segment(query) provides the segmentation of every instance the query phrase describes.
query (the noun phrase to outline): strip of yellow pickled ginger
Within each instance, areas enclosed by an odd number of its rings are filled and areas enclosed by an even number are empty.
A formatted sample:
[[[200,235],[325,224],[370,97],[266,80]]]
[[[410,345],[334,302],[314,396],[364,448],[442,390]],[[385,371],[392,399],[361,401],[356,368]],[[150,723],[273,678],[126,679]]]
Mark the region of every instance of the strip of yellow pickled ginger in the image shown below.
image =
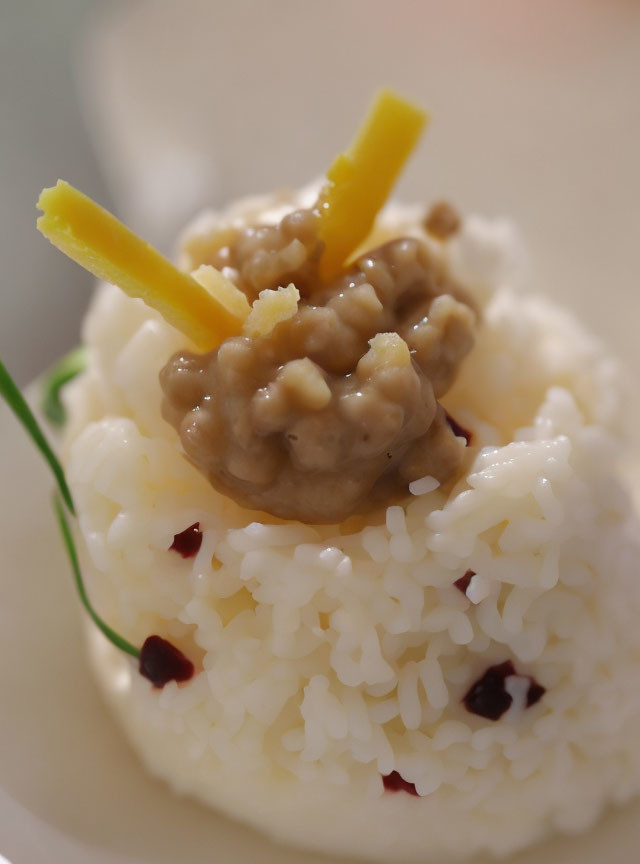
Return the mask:
[[[379,95],[350,149],[336,157],[327,174],[327,185],[319,198],[320,222],[319,234],[325,245],[320,265],[321,276],[326,279],[334,275],[369,234],[377,214],[386,201],[397,178],[418,140],[428,118],[425,112],[389,90],[384,90]]]
[[[56,186],[42,190],[37,207],[43,211],[37,222],[38,229],[57,247],[75,261],[99,278],[116,285],[131,297],[139,298],[159,312],[166,321],[184,334],[202,350],[211,350],[226,339],[239,333],[249,312],[249,303],[224,305],[224,291],[215,297],[205,286],[177,268],[155,249],[132,232],[114,216],[65,181],[59,180]],[[229,281],[216,272],[216,280]],[[230,289],[237,290],[230,282]]]

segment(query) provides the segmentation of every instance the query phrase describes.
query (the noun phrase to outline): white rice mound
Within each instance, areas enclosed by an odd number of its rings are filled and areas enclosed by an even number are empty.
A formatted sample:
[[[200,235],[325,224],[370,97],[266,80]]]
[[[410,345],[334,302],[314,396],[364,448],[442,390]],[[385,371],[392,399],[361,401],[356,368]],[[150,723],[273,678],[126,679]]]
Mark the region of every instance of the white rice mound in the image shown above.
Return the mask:
[[[519,241],[510,226],[469,217],[456,239],[435,248],[484,305],[482,331],[445,406],[475,436],[465,476],[447,497],[429,477],[415,483],[407,500],[364,523],[354,518],[341,527],[287,523],[243,509],[214,490],[182,454],[176,433],[160,416],[159,370],[185,340],[155,314],[109,285],[100,286],[83,331],[90,353],[90,369],[66,391],[71,415],[65,457],[79,515],[83,564],[91,595],[106,619],[137,645],[152,633],[166,637],[193,659],[199,671],[190,682],[154,689],[129,659],[91,630],[91,653],[96,675],[133,745],[150,771],[175,788],[291,844],[385,861],[437,862],[482,851],[504,855],[553,831],[577,832],[591,825],[607,802],[622,803],[640,791],[640,606],[638,517],[621,480],[629,464],[623,441],[624,379],[615,361],[565,313],[546,301],[513,289]],[[497,723],[469,713],[460,700],[489,666],[511,659],[519,675],[507,681],[514,704]],[[174,535],[198,521],[204,538],[196,558],[185,560],[169,549]],[[383,223],[389,233],[417,232],[416,211],[388,208]],[[202,242],[225,218],[208,214],[188,233],[183,259],[188,264],[190,242]],[[384,791],[382,776],[396,770],[420,795]],[[235,207],[233,219],[263,210],[276,219],[281,200]],[[528,674],[547,689],[538,704],[524,708]],[[475,572],[466,597],[452,584],[468,570]]]

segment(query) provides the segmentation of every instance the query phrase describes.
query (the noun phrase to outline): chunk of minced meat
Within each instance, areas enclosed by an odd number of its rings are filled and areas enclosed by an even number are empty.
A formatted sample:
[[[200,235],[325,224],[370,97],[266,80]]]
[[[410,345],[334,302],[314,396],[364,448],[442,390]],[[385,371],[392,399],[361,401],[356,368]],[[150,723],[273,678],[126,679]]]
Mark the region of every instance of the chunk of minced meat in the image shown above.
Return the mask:
[[[297,312],[264,336],[230,338],[210,354],[178,353],[161,372],[164,417],[178,430],[187,456],[209,479],[213,486],[247,507],[306,522],[334,523],[407,494],[409,482],[429,475],[444,483],[458,472],[466,443],[454,434],[438,401],[447,391],[474,341],[475,314],[468,299],[418,238],[397,239],[367,253],[330,284],[320,284],[317,273],[318,245],[312,211],[297,211],[270,228],[243,229],[232,243],[215,252],[210,263],[235,269],[238,285],[251,299],[264,289],[294,283],[302,295]]]
[[[452,237],[459,231],[461,223],[460,217],[453,207],[447,201],[439,201],[432,205],[427,214],[424,221],[424,229],[434,238],[441,241],[445,241]]]
[[[227,266],[236,272],[238,285],[252,302],[262,290],[286,285],[293,281],[303,296],[317,284],[317,267],[323,247],[317,236],[317,213],[311,209],[301,209],[288,214],[276,225],[249,226],[236,231],[231,241],[225,243],[205,257],[196,259],[198,264],[210,264],[221,270]]]

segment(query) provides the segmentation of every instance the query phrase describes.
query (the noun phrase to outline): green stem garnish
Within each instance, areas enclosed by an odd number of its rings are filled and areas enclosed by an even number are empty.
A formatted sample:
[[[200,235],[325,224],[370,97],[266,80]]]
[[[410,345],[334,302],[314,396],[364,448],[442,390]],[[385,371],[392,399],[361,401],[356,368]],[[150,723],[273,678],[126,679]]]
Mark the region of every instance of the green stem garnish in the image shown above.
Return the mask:
[[[51,370],[46,376],[43,382],[43,388],[42,411],[53,426],[62,427],[66,421],[66,410],[60,399],[60,392],[63,387],[86,368],[87,352],[85,346],[79,346],[62,358]]]
[[[49,465],[57,482],[61,494],[70,512],[75,515],[75,510],[71,494],[65,478],[64,471],[59,461],[46,440],[35,417],[23,396],[4,365],[0,359],[0,394],[4,399],[17,418],[22,424]]]
[[[73,571],[76,586],[82,602],[92,620],[110,642],[126,653],[136,658],[140,657],[140,651],[106,624],[93,607],[88,597],[82,576],[75,544],[63,504],[62,499],[71,513],[75,516],[75,508],[62,466],[49,445],[35,417],[23,396],[0,359],[0,394],[26,430],[49,465],[56,479],[61,496],[54,496],[54,508],[64,543]],[[73,353],[78,355],[75,359],[77,368],[80,352]]]
[[[71,529],[60,499],[56,494],[54,498],[54,507],[66,550],[71,564],[77,589],[84,607],[93,621],[110,642],[126,653],[136,658],[140,657],[140,650],[123,638],[104,622],[92,606],[87,594],[80,567],[76,548]]]

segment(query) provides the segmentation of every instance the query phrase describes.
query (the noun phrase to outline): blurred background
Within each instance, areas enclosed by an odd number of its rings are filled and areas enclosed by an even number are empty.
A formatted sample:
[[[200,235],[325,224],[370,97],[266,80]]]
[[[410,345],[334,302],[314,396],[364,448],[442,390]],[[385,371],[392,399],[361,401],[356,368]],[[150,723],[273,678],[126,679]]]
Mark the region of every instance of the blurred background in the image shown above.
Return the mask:
[[[78,340],[78,327],[91,290],[92,278],[56,251],[34,230],[39,189],[65,178],[114,211],[135,230],[170,253],[177,229],[202,205],[221,206],[233,196],[303,183],[324,171],[337,151],[347,145],[378,85],[389,84],[430,108],[434,120],[398,189],[399,197],[418,201],[444,196],[464,210],[511,217],[520,225],[529,249],[535,287],[579,308],[580,314],[630,361],[637,362],[638,262],[640,239],[640,3],[630,0],[393,0],[232,0],[122,0],[5,0],[0,6],[0,89],[4,114],[0,139],[0,251],[4,268],[0,310],[0,353],[23,385]]]

